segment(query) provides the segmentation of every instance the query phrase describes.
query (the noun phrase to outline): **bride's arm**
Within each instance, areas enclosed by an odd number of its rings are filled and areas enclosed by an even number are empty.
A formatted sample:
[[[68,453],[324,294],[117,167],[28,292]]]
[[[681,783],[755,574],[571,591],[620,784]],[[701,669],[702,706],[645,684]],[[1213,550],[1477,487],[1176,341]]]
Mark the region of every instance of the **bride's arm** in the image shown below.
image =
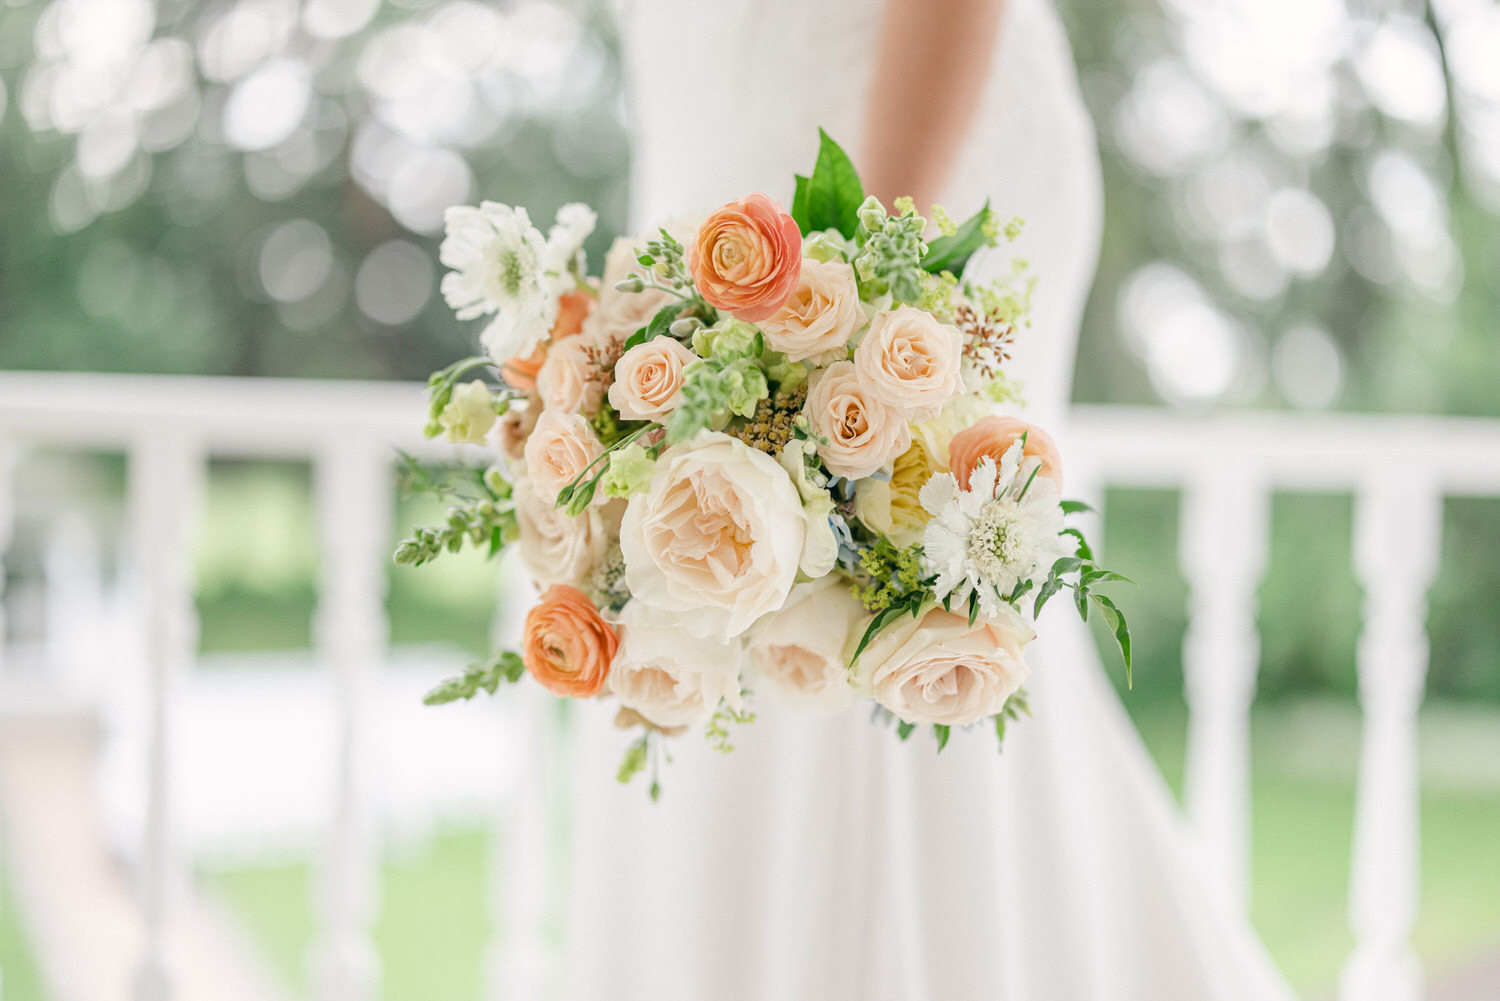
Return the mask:
[[[890,206],[895,196],[910,195],[924,211],[937,197],[969,129],[990,70],[1004,0],[887,0],[868,112],[860,167],[867,191]]]

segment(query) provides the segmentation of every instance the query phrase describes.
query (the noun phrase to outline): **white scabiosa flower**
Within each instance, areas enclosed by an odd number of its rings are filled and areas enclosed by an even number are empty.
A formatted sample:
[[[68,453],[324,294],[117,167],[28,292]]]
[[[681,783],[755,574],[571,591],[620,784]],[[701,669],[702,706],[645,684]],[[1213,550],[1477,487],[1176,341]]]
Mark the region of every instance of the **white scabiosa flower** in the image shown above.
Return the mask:
[[[558,297],[577,283],[572,271],[553,269],[554,255],[547,241],[533,225],[525,209],[487,201],[477,206],[454,206],[445,213],[445,238],[440,248],[440,261],[452,271],[444,276],[441,287],[446,300],[461,321],[492,314],[496,315],[480,338],[488,354],[498,363],[530,354],[547,338],[558,313]]]
[[[1023,455],[1020,441],[1006,451],[998,467],[989,456],[981,459],[971,475],[969,490],[962,489],[951,472],[933,476],[919,493],[922,506],[932,515],[923,535],[924,556],[937,575],[934,591],[939,600],[953,595],[955,607],[966,604],[971,594],[977,594],[982,614],[992,619],[1000,615],[1005,595],[1010,595],[1019,583],[1046,571],[1057,558],[1071,554],[1073,548],[1061,533],[1064,523],[1055,484],[1048,478],[1033,475],[1037,461]]]
[[[596,213],[584,203],[575,203],[564,204],[558,211],[555,222],[549,232],[547,240],[547,268],[552,273],[577,275],[585,272],[580,259],[585,241],[595,228],[597,220]]]

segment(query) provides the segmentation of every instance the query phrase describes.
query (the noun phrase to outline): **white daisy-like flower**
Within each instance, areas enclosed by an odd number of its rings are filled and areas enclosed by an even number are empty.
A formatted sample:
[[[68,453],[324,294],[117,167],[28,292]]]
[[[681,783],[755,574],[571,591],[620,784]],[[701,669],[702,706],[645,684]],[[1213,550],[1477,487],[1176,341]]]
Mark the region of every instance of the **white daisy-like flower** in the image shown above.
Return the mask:
[[[552,269],[554,254],[525,209],[487,201],[477,206],[454,206],[445,213],[446,236],[440,248],[440,261],[453,271],[443,277],[441,288],[445,299],[462,321],[493,313],[496,316],[480,337],[487,352],[498,363],[530,354],[547,338],[558,312],[558,297],[577,283],[573,271]]]
[[[585,269],[580,258],[585,240],[594,232],[597,220],[597,214],[586,204],[574,202],[564,205],[558,211],[555,222],[548,235],[547,242],[547,262],[549,271],[558,274],[569,273],[576,275],[584,273]]]
[[[998,467],[989,456],[981,459],[971,475],[969,490],[962,490],[952,473],[935,474],[921,490],[919,500],[932,517],[923,534],[924,556],[937,576],[934,591],[939,600],[952,595],[963,606],[977,592],[981,613],[990,618],[1000,615],[1004,597],[1012,593],[1018,584],[1048,570],[1056,559],[1073,553],[1067,537],[1060,534],[1065,525],[1055,484],[1045,476],[1032,476],[1038,462],[1024,455],[1019,440],[1007,450]]]

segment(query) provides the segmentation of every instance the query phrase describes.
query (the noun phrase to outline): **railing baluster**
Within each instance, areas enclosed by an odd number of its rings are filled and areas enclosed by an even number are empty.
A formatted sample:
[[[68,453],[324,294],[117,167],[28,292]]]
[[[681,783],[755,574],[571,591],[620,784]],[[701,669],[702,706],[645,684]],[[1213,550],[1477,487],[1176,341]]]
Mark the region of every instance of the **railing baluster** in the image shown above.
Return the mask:
[[[554,987],[547,942],[548,902],[554,898],[548,887],[553,877],[552,834],[557,746],[553,701],[528,679],[506,695],[502,709],[512,760],[525,763],[513,771],[505,798],[498,808],[489,861],[489,903],[493,932],[485,952],[486,997],[500,1001],[551,997]],[[513,551],[502,561],[501,605],[494,628],[497,645],[518,648],[525,616],[536,600],[535,589]]]
[[[183,864],[177,853],[174,794],[170,772],[174,740],[172,710],[180,677],[190,669],[197,641],[197,623],[192,590],[190,543],[200,496],[203,472],[202,455],[191,440],[163,426],[148,430],[132,443],[129,455],[129,517],[143,605],[144,662],[147,686],[146,813],[140,872],[145,951],[137,974],[136,997],[141,1001],[166,1001],[173,997],[175,959],[170,934],[171,915],[185,884]]]
[[[1249,713],[1255,689],[1260,647],[1256,624],[1256,590],[1267,560],[1269,514],[1267,484],[1248,469],[1225,462],[1206,467],[1188,484],[1183,496],[1180,526],[1180,563],[1189,587],[1189,622],[1183,649],[1185,692],[1189,713],[1184,802],[1228,905],[1240,912],[1247,906],[1249,818]]]
[[[369,731],[373,695],[388,638],[384,594],[393,520],[393,486],[387,445],[375,440],[331,442],[316,458],[316,483],[322,565],[316,640],[321,660],[331,669],[337,722],[334,813],[316,890],[315,908],[318,926],[313,958],[318,997],[324,1001],[365,1001],[378,995],[379,968],[371,934],[378,907],[380,856],[373,799],[373,745]]]
[[[1419,790],[1417,770],[1417,715],[1424,692],[1428,653],[1425,625],[1427,592],[1436,571],[1442,528],[1441,496],[1435,482],[1393,465],[1381,469],[1358,493],[1355,514],[1355,565],[1364,594],[1364,624],[1358,647],[1359,690],[1364,727],[1357,792],[1349,919],[1357,944],[1343,972],[1341,1001],[1418,1001],[1422,993],[1422,969],[1409,941],[1417,912],[1419,877]]]
[[[8,623],[5,606],[6,574],[4,560],[12,536],[14,517],[13,474],[17,448],[4,438],[0,438],[0,683],[3,683],[6,648],[8,640]],[[0,880],[4,877],[4,844],[0,841]],[[0,968],[0,1001],[4,999],[4,971]],[[0,893],[0,907],[3,907],[3,893]],[[0,889],[3,889],[3,881],[0,881]]]

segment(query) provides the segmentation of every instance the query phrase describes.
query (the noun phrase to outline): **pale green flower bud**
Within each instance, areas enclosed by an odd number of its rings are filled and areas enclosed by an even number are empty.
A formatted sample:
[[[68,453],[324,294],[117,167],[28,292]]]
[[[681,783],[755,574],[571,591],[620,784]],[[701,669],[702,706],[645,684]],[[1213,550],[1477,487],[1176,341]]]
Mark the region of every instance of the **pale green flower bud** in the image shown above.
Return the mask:
[[[741,359],[758,357],[763,345],[762,333],[753,325],[730,318],[713,327],[697,331],[693,337],[693,349],[700,357],[731,362]]]
[[[802,253],[804,258],[810,258],[821,262],[844,261],[853,256],[856,251],[852,241],[846,240],[837,230],[827,230],[813,233],[804,239]]]
[[[638,444],[632,444],[611,452],[608,469],[600,480],[600,488],[607,497],[627,497],[647,490],[656,464],[644,447]]]
[[[861,205],[857,213],[857,217],[861,226],[866,230],[872,232],[880,230],[884,225],[887,215],[886,211],[878,198],[870,194]]]
[[[448,441],[484,444],[485,437],[496,421],[495,407],[489,388],[479,379],[455,388],[450,400],[438,416],[438,422]]]

